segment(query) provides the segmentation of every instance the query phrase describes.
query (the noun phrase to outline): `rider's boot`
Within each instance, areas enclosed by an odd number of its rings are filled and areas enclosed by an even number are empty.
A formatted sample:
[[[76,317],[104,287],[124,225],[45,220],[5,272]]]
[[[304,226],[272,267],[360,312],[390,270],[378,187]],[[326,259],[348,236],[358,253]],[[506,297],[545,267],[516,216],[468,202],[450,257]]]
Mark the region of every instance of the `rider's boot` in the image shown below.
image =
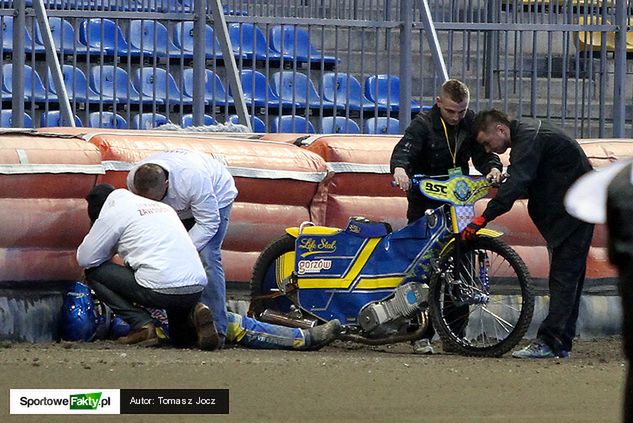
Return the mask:
[[[341,330],[341,325],[339,320],[335,319],[326,323],[326,324],[303,330],[305,337],[305,345],[300,349],[305,350],[317,350],[330,343],[339,337]]]

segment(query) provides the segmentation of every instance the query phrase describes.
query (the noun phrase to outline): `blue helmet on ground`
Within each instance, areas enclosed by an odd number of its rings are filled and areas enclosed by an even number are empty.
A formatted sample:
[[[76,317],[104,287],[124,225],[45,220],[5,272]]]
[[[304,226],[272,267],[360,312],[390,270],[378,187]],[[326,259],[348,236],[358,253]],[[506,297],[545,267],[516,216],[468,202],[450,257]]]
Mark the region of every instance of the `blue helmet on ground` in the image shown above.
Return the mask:
[[[86,285],[80,282],[75,282],[64,298],[61,310],[60,325],[61,338],[68,341],[90,341],[94,339],[95,334],[99,320],[89,289]]]

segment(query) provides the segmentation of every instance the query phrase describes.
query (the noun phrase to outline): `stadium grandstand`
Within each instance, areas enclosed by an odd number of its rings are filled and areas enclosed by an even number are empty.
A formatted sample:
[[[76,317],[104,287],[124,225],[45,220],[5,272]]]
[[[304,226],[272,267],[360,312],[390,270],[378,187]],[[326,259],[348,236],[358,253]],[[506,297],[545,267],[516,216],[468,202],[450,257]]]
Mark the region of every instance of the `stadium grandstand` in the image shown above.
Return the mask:
[[[219,122],[256,122],[252,131],[265,132],[399,134],[417,112],[433,105],[437,88],[444,79],[441,63],[450,77],[462,79],[472,88],[471,107],[476,110],[497,107],[516,117],[529,116],[551,119],[577,137],[620,137],[630,134],[633,117],[631,5],[619,0],[401,0],[224,0],[35,0],[1,1],[0,6],[0,51],[1,123],[3,127],[78,126],[108,128],[150,129],[169,122],[187,127]]]

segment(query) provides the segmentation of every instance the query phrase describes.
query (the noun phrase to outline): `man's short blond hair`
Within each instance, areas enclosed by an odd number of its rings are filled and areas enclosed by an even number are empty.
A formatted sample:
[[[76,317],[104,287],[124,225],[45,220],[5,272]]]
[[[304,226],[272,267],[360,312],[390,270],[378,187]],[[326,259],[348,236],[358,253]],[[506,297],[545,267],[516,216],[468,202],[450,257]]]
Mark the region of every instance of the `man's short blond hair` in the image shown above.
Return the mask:
[[[442,85],[440,93],[441,97],[447,98],[457,103],[470,100],[470,93],[468,87],[462,82],[456,79],[449,79]]]

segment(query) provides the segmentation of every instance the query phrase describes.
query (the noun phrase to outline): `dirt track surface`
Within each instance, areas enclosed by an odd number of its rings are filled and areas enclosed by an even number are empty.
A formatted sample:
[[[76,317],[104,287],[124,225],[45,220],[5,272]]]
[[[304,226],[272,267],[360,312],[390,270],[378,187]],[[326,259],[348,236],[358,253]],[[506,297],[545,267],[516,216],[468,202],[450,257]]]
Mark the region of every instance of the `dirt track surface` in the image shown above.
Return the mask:
[[[0,411],[0,421],[66,422],[71,421],[198,422],[202,421],[235,422],[559,422],[617,422],[621,420],[621,404],[625,365],[619,339],[578,340],[572,358],[528,361],[512,359],[509,354],[501,358],[470,358],[440,353],[430,356],[414,355],[406,344],[383,347],[368,347],[338,342],[317,352],[273,351],[232,348],[212,353],[202,351],[131,347],[109,342],[85,344],[0,344]],[[9,415],[9,388],[228,388],[230,392],[230,415],[225,415],[15,416]]]

